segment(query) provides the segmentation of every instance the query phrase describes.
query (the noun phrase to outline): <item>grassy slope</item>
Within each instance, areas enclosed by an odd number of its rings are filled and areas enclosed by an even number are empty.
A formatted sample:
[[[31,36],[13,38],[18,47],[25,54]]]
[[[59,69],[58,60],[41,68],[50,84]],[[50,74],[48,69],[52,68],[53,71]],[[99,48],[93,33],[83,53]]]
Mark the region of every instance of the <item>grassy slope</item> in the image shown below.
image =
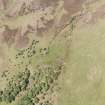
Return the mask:
[[[38,53],[33,57],[32,58],[32,63],[31,65],[33,69],[35,69],[35,65],[43,63],[48,64],[52,64],[50,63],[54,64],[55,63],[58,58],[59,60],[59,58],[63,60],[63,58],[65,58],[67,47],[67,40],[64,36],[64,34],[63,32],[61,36],[61,34],[57,36],[50,46],[50,48],[49,52],[46,56],[42,56]],[[14,58],[17,52],[17,50],[13,48],[5,48],[6,51],[10,50],[9,51],[8,53],[7,51],[7,55],[10,56],[8,57],[12,59],[14,65],[15,63],[16,65],[21,61],[23,61],[24,63],[21,68],[21,69],[19,69],[17,65],[15,68],[11,66],[11,70],[9,70],[10,74],[11,75],[7,75],[11,77],[8,78],[10,78],[15,74],[16,74],[20,71],[22,70],[22,67],[24,70],[25,61],[26,62],[30,59],[25,59],[24,61],[21,57],[19,60],[15,60]],[[47,43],[46,39],[42,39],[44,38],[40,39],[40,42],[37,48],[39,49],[37,50],[41,49],[39,48],[48,47],[48,44],[43,46],[43,45],[42,43],[46,41],[46,43]],[[3,102],[4,103],[0,103],[0,105],[7,105],[7,104]],[[15,101],[14,103],[10,104],[11,105],[16,105]]]
[[[105,95],[105,72],[104,67],[105,69],[105,62],[104,64],[105,58],[105,28],[104,23],[105,25],[105,20],[99,20],[101,21],[97,21],[97,23],[93,25],[87,25],[83,28],[79,29],[76,28],[73,35],[72,39],[72,43],[71,45],[69,62],[68,62],[66,71],[63,75],[60,81],[62,88],[59,93],[60,93],[59,97],[59,105],[104,105],[105,103],[105,99],[104,101]]]
[[[104,55],[105,50],[104,46],[105,42],[104,38],[105,36],[105,31],[104,23],[105,25],[105,20],[103,20],[98,22],[94,25],[88,25],[85,27],[81,29],[75,29],[72,39],[72,41],[71,45],[69,62],[67,63],[67,67],[63,74],[62,74],[60,82],[60,86],[62,87],[59,94],[59,104],[57,105],[104,105],[105,103],[104,99],[105,95],[105,91],[104,90],[105,86],[104,84],[105,78],[104,73],[105,75],[104,69],[105,65],[104,62],[105,58],[104,60],[105,53]],[[43,57],[43,61],[50,63],[55,60],[58,56],[64,56],[66,52],[66,46],[67,45],[63,44],[62,40],[64,41],[64,39],[63,38],[59,44],[58,40],[56,40],[54,45],[53,47],[52,45],[51,52],[47,57]],[[32,62],[34,63],[37,61],[37,64],[40,60],[38,62],[37,59],[37,58]],[[91,7],[90,11],[94,9],[94,5],[93,7]],[[0,105],[6,105],[8,104],[2,103]],[[96,2],[95,6],[98,7],[98,5]],[[10,26],[14,28],[14,24]],[[102,2],[103,4],[103,0],[101,0]],[[17,105],[15,104],[13,103],[13,105]],[[7,22],[6,22],[6,23],[10,24]],[[40,57],[40,56],[38,57],[39,59]],[[12,54],[14,53],[9,53]],[[61,43],[62,41],[62,45]]]
[[[57,39],[56,38],[54,42],[51,46],[50,49],[50,53],[46,56],[43,57],[38,54],[37,56],[32,58],[32,68],[34,69],[36,68],[34,68],[35,66],[36,65],[42,63],[42,62],[52,64],[50,63],[55,63],[55,62],[60,56],[62,60],[63,57],[64,58],[66,52],[65,52],[67,48],[66,45],[66,39],[64,37],[58,36]],[[3,26],[5,24],[9,26],[11,28],[16,28],[21,26],[22,24],[23,28],[26,26],[27,26],[27,22],[30,22],[28,21],[29,19],[32,23],[33,21],[33,19],[31,19],[33,15],[34,14],[29,14],[28,17],[29,17],[28,20],[27,20],[27,16],[20,17],[11,19],[11,20],[0,21],[0,26]],[[15,56],[17,52],[16,49],[12,48],[7,48],[7,47],[2,45],[2,47],[4,47],[3,53],[4,52],[6,52],[5,57],[6,55],[6,59],[2,61],[6,62],[6,64],[10,63],[8,61],[8,56],[13,60],[13,64],[17,64],[18,62],[19,61],[15,61],[14,56]],[[49,40],[51,40],[50,37],[50,36],[47,36],[47,39],[46,37],[44,38],[45,37],[41,38],[40,37],[40,41],[41,43],[40,48],[43,47],[41,48],[46,47],[48,47]],[[24,67],[23,64],[20,70],[18,66],[15,67],[15,68],[11,66],[10,68],[12,69],[9,70],[10,74],[8,76],[9,80],[14,74],[16,74]],[[4,103],[0,103],[0,105],[16,105],[16,102],[9,104],[2,102]],[[36,39],[36,37],[31,37],[30,35],[30,40]],[[47,34],[50,35],[50,34],[52,35],[55,33],[53,32],[54,33],[49,32],[51,33],[48,32]],[[5,80],[3,79],[4,86],[2,87],[5,87]],[[5,68],[3,66],[3,70],[8,68],[7,67],[6,65]],[[27,59],[26,59],[25,62],[29,60]],[[0,76],[0,80],[1,82],[1,78]],[[45,32],[45,36],[46,36],[46,34]],[[20,60],[21,62],[21,57]],[[0,71],[1,73],[1,68]],[[59,8],[58,9],[59,11]],[[31,41],[30,42],[31,44]]]

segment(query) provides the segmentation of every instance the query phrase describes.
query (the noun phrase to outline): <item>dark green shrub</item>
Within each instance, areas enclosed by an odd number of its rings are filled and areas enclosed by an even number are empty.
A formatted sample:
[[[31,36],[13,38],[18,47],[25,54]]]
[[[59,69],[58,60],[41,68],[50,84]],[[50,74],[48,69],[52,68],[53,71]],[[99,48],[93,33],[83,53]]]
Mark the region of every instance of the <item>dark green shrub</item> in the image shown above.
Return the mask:
[[[34,104],[31,98],[30,99],[27,95],[23,97],[19,103],[19,105],[34,105]]]
[[[35,104],[38,104],[39,102],[39,98],[35,97],[33,100]]]
[[[35,91],[30,90],[28,93],[28,97],[32,98],[36,96],[34,92]]]
[[[53,104],[48,101],[46,101],[42,104],[45,105],[51,105]]]
[[[54,82],[52,77],[48,76],[46,76],[46,81],[48,84],[52,84]]]
[[[25,70],[25,72],[21,73],[11,81],[10,80],[6,88],[7,89],[4,89],[2,96],[2,100],[10,103],[15,100],[16,96],[23,90],[25,90],[29,82],[30,72],[29,70]]]
[[[41,83],[42,88],[44,92],[48,91],[50,87],[51,86],[46,83]]]
[[[0,91],[0,103],[2,100],[3,91]]]

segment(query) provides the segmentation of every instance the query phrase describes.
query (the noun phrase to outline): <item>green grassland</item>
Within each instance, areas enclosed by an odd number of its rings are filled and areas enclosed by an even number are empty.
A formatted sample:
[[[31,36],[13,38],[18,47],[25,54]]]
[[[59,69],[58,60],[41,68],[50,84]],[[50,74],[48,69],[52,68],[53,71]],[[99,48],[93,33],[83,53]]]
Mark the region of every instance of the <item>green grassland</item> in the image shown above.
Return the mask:
[[[70,53],[69,60],[67,64],[67,68],[65,72],[61,78],[60,83],[61,81],[62,88],[60,91],[59,105],[104,105],[105,103],[105,99],[104,101],[105,95],[105,62],[104,64],[105,58],[105,30],[104,23],[105,25],[105,20],[103,19],[104,20],[100,20],[96,23],[92,25],[87,25],[84,27],[78,29],[76,28],[73,35],[72,40],[70,51]]]

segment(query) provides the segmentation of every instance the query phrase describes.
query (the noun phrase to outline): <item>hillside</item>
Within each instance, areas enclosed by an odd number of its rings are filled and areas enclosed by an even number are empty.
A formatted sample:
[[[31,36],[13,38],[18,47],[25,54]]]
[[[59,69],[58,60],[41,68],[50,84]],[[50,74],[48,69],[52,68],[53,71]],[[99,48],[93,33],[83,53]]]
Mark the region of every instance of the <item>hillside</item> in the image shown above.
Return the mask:
[[[105,95],[104,86],[105,77],[104,66],[105,66],[104,59],[105,61],[104,52],[105,50],[104,46],[105,42],[104,38],[105,34],[104,25],[105,21],[104,17],[105,13],[105,0],[0,0],[0,105],[105,105]]]

